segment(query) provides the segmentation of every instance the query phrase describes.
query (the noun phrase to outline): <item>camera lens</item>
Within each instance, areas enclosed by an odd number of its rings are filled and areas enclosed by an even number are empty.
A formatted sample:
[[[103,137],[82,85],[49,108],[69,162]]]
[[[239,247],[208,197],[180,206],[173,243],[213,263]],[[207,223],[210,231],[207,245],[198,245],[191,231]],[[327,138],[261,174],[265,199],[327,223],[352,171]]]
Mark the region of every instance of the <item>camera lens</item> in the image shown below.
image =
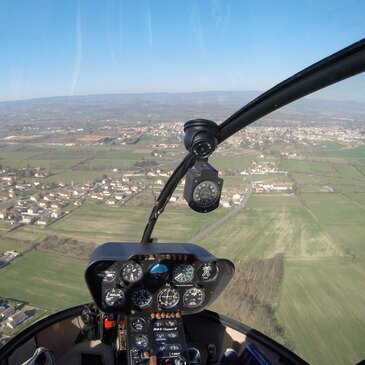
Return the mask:
[[[197,120],[192,120],[185,123],[184,128],[185,133],[184,140],[184,144],[187,150],[191,153],[197,158],[203,159],[207,158],[212,154],[218,143],[219,128],[217,124],[212,121],[207,120],[203,119],[195,119]]]
[[[193,154],[196,156],[202,157],[206,157],[210,155],[212,149],[212,145],[208,142],[207,141],[203,141],[195,144],[192,150]]]

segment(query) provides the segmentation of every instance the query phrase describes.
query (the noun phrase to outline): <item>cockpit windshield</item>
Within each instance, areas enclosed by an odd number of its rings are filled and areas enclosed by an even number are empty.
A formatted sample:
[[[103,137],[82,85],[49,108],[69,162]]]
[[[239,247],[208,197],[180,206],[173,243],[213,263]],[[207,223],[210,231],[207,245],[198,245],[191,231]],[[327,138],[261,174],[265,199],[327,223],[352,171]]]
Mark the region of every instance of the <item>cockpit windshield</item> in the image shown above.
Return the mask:
[[[3,1],[0,5],[0,244],[0,349],[9,339],[43,318],[64,309],[92,301],[84,277],[90,253],[105,242],[140,242],[151,211],[164,185],[187,152],[183,144],[185,122],[199,118],[209,119],[220,125],[231,115],[268,89],[308,66],[364,37],[365,3],[360,1],[287,2],[255,1],[110,1],[99,2],[81,1],[58,2]],[[219,258],[231,260],[237,268],[234,277],[223,293],[209,308],[258,330],[287,347],[312,364],[338,363],[349,364],[365,359],[365,292],[363,286],[365,279],[365,76],[360,74],[294,102],[266,116],[219,144],[209,161],[223,181],[218,209],[208,213],[198,213],[190,209],[184,197],[185,177],[178,184],[152,234],[153,241],[163,243],[197,243]],[[103,286],[128,261],[124,259],[101,270]],[[183,273],[173,271],[177,278],[198,270],[203,261],[190,255]],[[200,289],[184,297],[192,306],[210,296]],[[213,188],[202,185],[203,194],[214,194]],[[139,299],[150,305],[141,290]],[[147,267],[149,258],[143,258],[141,267]]]

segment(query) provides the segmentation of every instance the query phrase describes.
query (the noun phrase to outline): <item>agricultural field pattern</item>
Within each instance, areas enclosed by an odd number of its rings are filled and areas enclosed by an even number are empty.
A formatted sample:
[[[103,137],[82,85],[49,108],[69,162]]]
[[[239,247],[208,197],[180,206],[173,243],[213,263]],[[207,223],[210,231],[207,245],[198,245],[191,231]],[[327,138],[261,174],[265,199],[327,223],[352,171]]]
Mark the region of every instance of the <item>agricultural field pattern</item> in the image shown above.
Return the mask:
[[[237,267],[235,281],[243,292],[233,294],[231,285],[211,309],[235,318],[281,341],[311,364],[352,363],[365,356],[365,293],[363,289],[365,280],[365,136],[361,134],[340,142],[318,137],[315,142],[296,138],[291,126],[283,128],[275,126],[263,134],[266,127],[251,127],[231,142],[226,142],[210,160],[224,180],[223,200],[228,204],[211,213],[202,215],[189,210],[182,198],[183,184],[179,185],[164,213],[160,218],[153,235],[161,242],[196,242],[217,256],[232,259]],[[40,137],[30,144],[29,139],[35,132],[16,132],[13,139],[3,139],[0,148],[0,166],[9,172],[37,168],[39,178],[32,173],[15,180],[32,187],[31,195],[39,195],[38,183],[49,186],[49,192],[79,191],[83,185],[90,188],[80,199],[78,193],[72,193],[57,217],[41,225],[0,220],[0,253],[13,249],[21,255],[0,269],[0,297],[10,300],[20,300],[37,309],[37,315],[9,334],[14,334],[40,317],[68,307],[91,301],[83,277],[89,253],[98,245],[110,241],[139,242],[151,208],[168,175],[184,155],[180,130],[174,135],[157,135],[150,131],[164,129],[167,124],[140,125],[143,131],[125,143],[109,143],[107,129],[100,129],[98,135],[82,145],[76,142],[87,138],[76,131],[69,143],[61,143],[62,138],[48,143],[46,138]],[[130,190],[123,198],[111,200],[109,194],[99,195],[116,185],[124,178]],[[16,200],[27,195],[23,192],[0,202],[0,212],[10,212]],[[264,143],[252,143],[259,134]],[[322,127],[317,126],[315,132],[320,135]],[[343,127],[325,126],[339,131]],[[234,210],[228,221],[223,218]],[[242,199],[252,189],[245,203]],[[179,124],[173,127],[175,131],[183,126]],[[1,198],[6,195],[3,187]],[[228,294],[232,300],[227,302]]]

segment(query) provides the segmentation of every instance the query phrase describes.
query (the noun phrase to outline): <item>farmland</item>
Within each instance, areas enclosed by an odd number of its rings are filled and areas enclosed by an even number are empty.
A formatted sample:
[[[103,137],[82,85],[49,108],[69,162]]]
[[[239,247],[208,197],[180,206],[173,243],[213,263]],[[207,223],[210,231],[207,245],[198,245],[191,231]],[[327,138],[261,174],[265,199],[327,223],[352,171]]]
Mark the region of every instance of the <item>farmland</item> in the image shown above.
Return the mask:
[[[224,192],[242,192],[247,186],[248,178],[240,172],[250,167],[252,161],[274,163],[280,172],[252,175],[253,180],[267,183],[293,183],[293,190],[289,192],[253,194],[244,208],[240,210],[227,222],[202,239],[199,243],[218,256],[234,259],[241,274],[248,267],[253,278],[257,269],[264,266],[279,257],[283,270],[275,270],[276,276],[269,279],[276,291],[262,301],[270,313],[250,314],[247,323],[273,335],[276,328],[284,328],[277,339],[292,346],[295,351],[312,364],[357,362],[365,355],[361,341],[364,337],[365,319],[363,312],[365,297],[362,285],[365,280],[363,261],[365,257],[365,160],[363,147],[349,148],[333,142],[310,147],[299,144],[286,144],[274,143],[265,151],[236,147],[221,151],[210,162],[225,175]],[[99,244],[108,241],[139,241],[149,215],[147,207],[153,205],[153,197],[162,187],[149,177],[147,187],[124,203],[109,206],[99,201],[88,199],[80,206],[67,206],[70,213],[44,228],[28,225],[13,228],[0,220],[0,251],[13,249],[23,254],[1,270],[0,296],[25,300],[35,307],[50,312],[90,300],[82,277],[87,260],[72,257],[65,251],[58,255],[41,244],[50,236],[62,239],[72,238],[81,243]],[[146,136],[142,142],[128,146],[47,147],[19,146],[1,147],[1,164],[18,168],[37,165],[51,172],[41,182],[78,184],[99,179],[104,175],[117,176],[122,171],[139,168],[136,164],[139,160],[152,161],[150,152],[156,139]],[[161,242],[187,242],[199,232],[225,216],[232,208],[221,208],[209,214],[200,214],[190,211],[185,204],[169,204],[159,220],[153,235]],[[180,158],[182,150],[165,150],[169,153],[157,159],[158,166],[168,166]],[[228,302],[218,302],[215,307],[228,314],[232,314],[232,308],[226,309]],[[295,154],[294,158],[283,157],[282,151]],[[232,306],[242,305],[236,297]],[[33,183],[36,178],[23,178]],[[259,283],[266,282],[261,274]],[[265,321],[273,321],[267,327]],[[179,185],[178,194],[183,193]],[[319,352],[312,350],[321,347]]]
[[[39,252],[31,252],[17,259],[9,265],[1,269],[1,297],[12,298],[29,302],[34,307],[51,311],[55,311],[79,304],[88,302],[90,299],[83,276],[87,263],[85,260],[81,260],[61,257]]]
[[[317,258],[303,261],[295,259],[286,261],[277,315],[279,320],[285,327],[288,338],[294,339],[294,350],[311,364],[324,364],[328,363],[345,364],[356,363],[365,356],[364,340],[365,334],[365,314],[364,310],[365,300],[363,285],[365,274],[364,266],[362,261],[356,261],[347,257],[332,258]]]

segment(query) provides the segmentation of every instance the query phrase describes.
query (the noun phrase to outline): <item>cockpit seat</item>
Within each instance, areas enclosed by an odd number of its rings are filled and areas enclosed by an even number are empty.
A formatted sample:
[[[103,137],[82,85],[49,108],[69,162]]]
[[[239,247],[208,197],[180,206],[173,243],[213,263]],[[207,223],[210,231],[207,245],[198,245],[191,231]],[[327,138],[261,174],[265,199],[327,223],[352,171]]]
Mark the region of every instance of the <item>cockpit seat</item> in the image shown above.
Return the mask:
[[[22,365],[56,365],[52,352],[47,349],[43,347],[41,347],[36,349],[36,350],[31,358],[22,363]]]

